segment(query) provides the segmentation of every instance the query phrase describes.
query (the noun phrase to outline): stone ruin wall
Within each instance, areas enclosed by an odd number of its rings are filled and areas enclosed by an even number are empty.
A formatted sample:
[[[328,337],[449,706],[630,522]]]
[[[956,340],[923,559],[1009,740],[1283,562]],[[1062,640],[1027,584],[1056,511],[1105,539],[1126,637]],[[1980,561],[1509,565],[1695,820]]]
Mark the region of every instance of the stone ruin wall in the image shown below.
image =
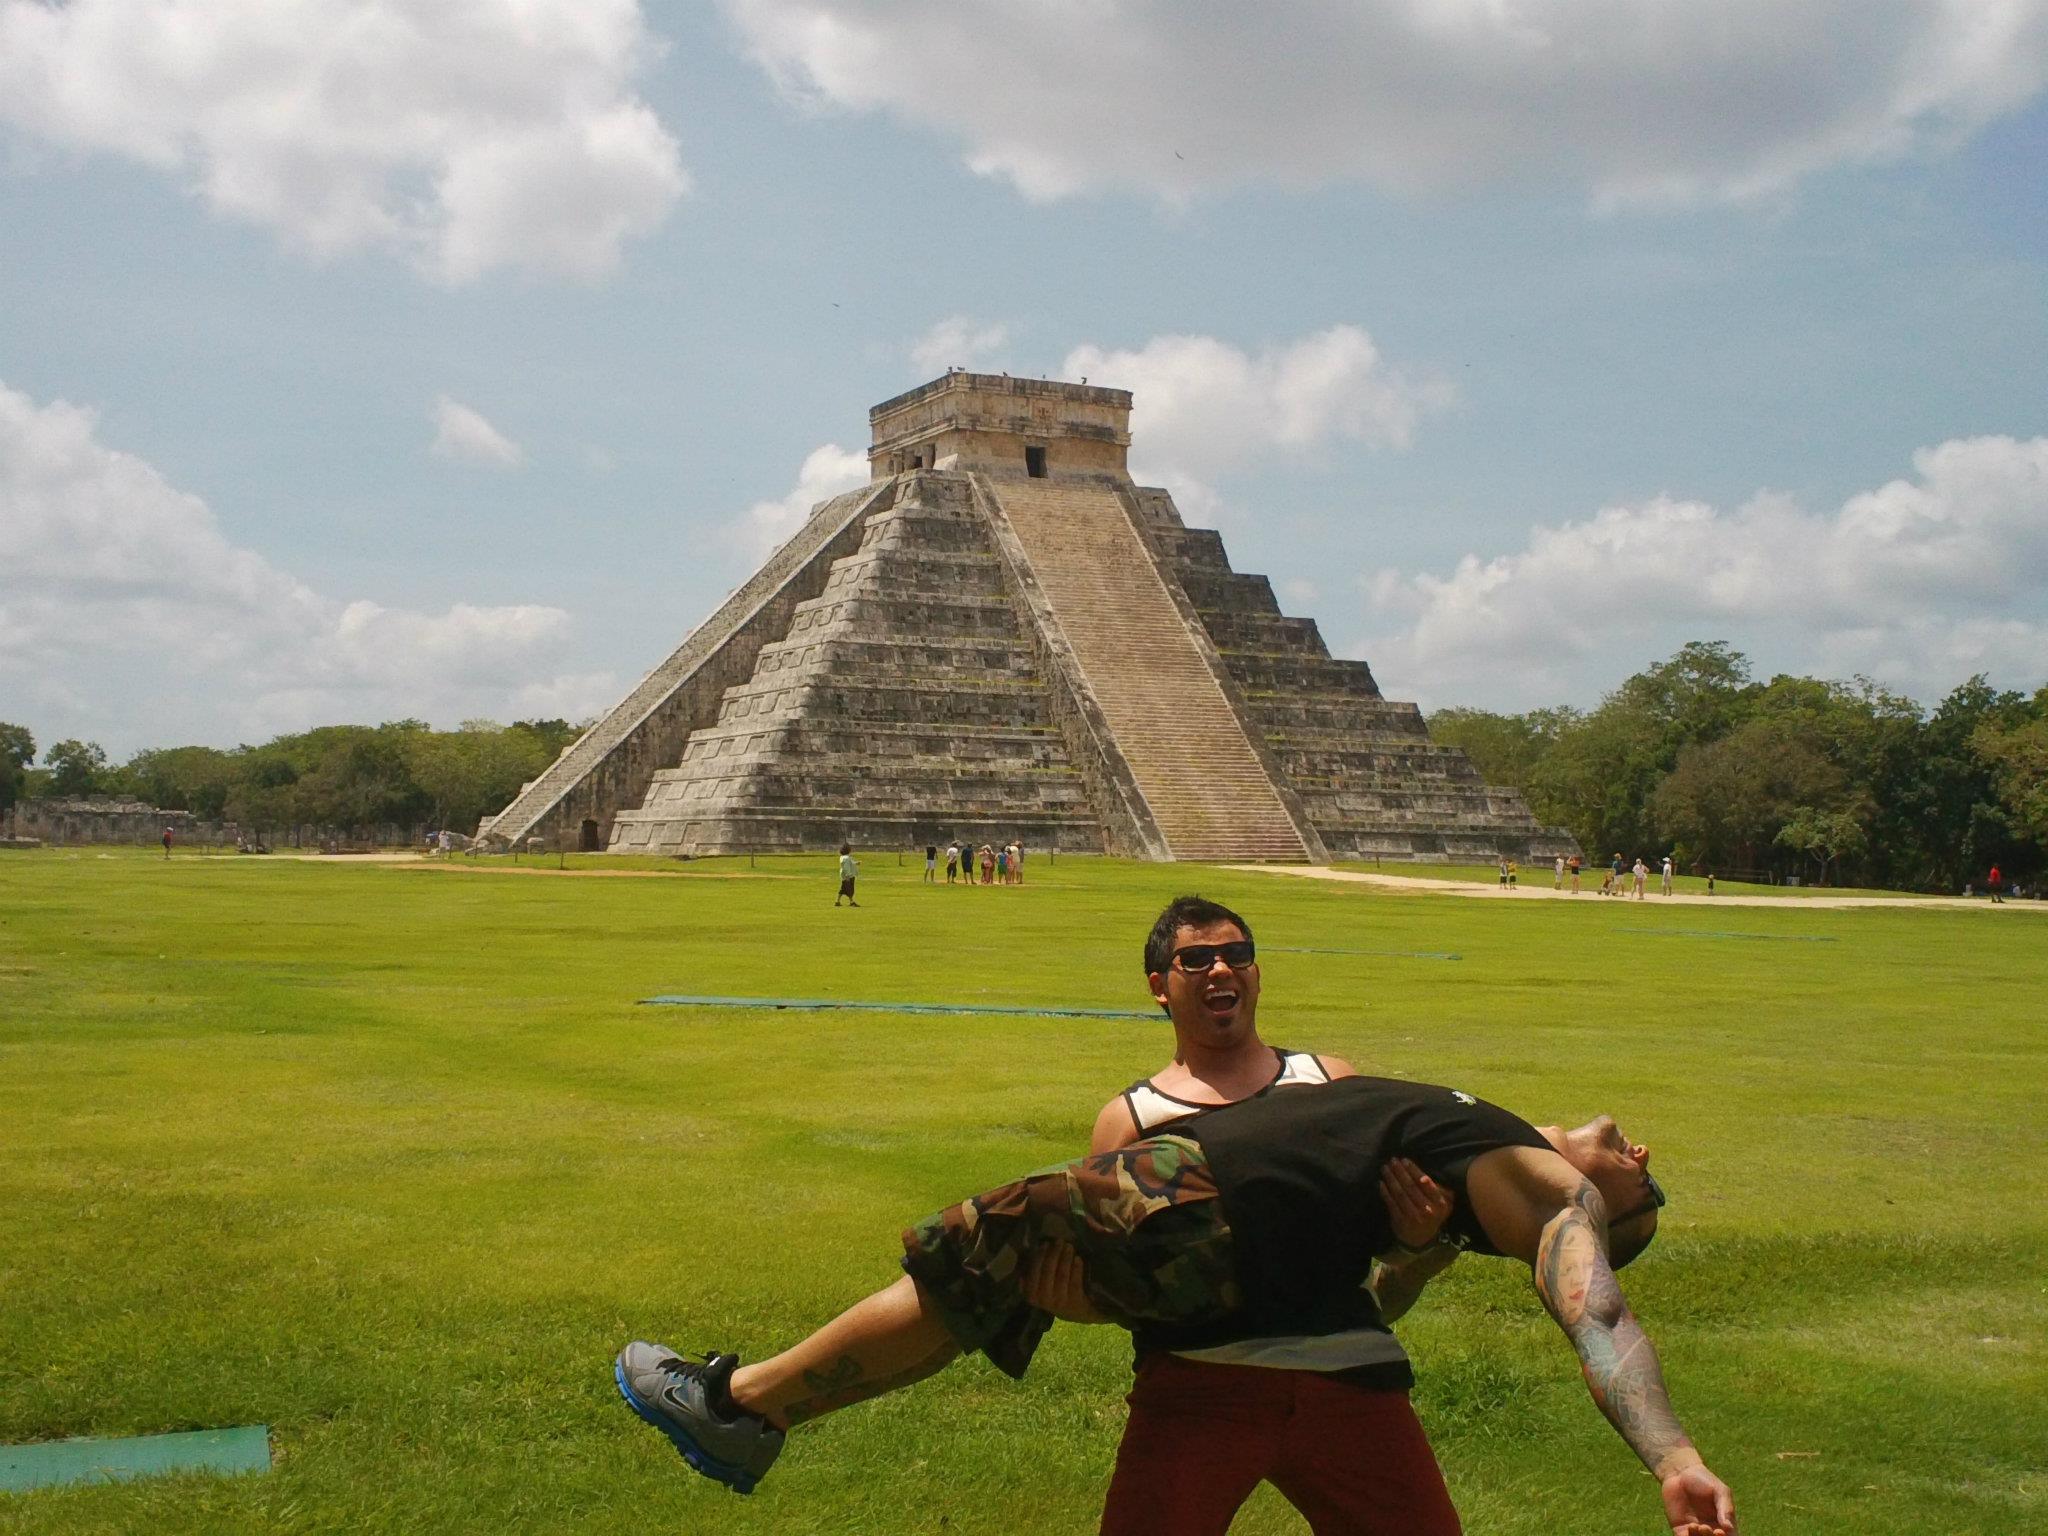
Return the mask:
[[[238,837],[275,847],[317,848],[339,844],[347,847],[414,848],[423,846],[431,829],[425,825],[379,824],[351,827],[310,824],[253,829],[229,820],[204,820],[187,811],[158,808],[138,800],[92,796],[43,798],[21,801],[0,819],[0,837],[31,840],[54,846],[158,846],[165,827],[172,829],[174,847],[235,847]]]

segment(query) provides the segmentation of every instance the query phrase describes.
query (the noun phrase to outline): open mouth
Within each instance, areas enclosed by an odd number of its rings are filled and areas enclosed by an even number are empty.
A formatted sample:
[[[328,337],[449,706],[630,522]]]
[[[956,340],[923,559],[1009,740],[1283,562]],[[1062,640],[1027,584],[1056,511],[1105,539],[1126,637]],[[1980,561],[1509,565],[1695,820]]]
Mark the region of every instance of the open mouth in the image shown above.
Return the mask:
[[[1214,987],[1205,991],[1202,998],[1203,1007],[1215,1018],[1227,1018],[1235,1011],[1240,1001],[1240,993],[1233,987]]]

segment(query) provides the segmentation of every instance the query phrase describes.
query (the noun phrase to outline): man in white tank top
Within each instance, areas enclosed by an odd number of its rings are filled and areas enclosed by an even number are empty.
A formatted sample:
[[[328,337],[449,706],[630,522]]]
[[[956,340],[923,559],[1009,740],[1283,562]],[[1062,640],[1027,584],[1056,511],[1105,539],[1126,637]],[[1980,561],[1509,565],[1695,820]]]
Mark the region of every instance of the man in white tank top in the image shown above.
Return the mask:
[[[1386,1329],[1362,1326],[1321,1336],[1247,1339],[1201,1349],[1156,1348],[1138,1333],[1135,1386],[1100,1529],[1107,1536],[1138,1536],[1170,1529],[1183,1536],[1223,1532],[1259,1481],[1272,1481],[1319,1533],[1391,1529],[1427,1536],[1459,1529],[1439,1470],[1407,1397],[1412,1377],[1405,1354]],[[1108,1152],[1224,1105],[1288,1088],[1357,1075],[1342,1058],[1276,1049],[1263,1041],[1256,1023],[1261,981],[1249,928],[1238,914],[1197,896],[1169,903],[1148,937],[1145,958],[1149,988],[1174,1025],[1175,1052],[1167,1067],[1108,1101],[1095,1122],[1090,1152]],[[1056,1315],[1085,1316],[1077,1267],[1068,1254],[1041,1263],[1029,1299]],[[1418,1173],[1423,1228],[1403,1238],[1426,1250],[1450,1209],[1450,1196]]]

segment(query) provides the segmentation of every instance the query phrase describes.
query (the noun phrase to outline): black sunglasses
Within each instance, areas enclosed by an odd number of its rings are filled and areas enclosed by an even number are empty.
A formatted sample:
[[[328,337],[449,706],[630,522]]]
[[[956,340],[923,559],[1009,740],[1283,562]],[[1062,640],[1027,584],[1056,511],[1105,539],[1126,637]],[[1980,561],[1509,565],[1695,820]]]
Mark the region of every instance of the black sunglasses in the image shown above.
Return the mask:
[[[1169,964],[1185,973],[1198,974],[1210,971],[1219,957],[1233,970],[1241,970],[1255,963],[1255,949],[1252,941],[1248,939],[1221,944],[1206,944],[1185,946],[1173,952]]]
[[[1610,1227],[1622,1225],[1650,1212],[1665,1207],[1668,1197],[1654,1176],[1644,1170],[1642,1175],[1648,1197],[1646,1201],[1623,1215],[1610,1220]]]

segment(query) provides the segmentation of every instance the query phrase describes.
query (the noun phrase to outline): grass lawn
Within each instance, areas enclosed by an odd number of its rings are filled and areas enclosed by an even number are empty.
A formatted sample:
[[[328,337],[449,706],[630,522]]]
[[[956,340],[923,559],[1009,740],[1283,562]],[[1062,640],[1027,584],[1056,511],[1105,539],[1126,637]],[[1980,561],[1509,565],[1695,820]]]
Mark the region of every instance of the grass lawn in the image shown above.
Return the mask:
[[[2036,1533],[2048,1528],[2048,926],[2027,911],[1752,907],[1706,928],[1699,909],[1616,903],[1483,903],[1244,873],[1081,860],[1035,861],[1024,889],[925,889],[916,860],[866,859],[860,910],[833,910],[834,860],[703,861],[663,879],[516,879],[365,864],[50,850],[0,855],[0,1442],[268,1423],[276,1471],[0,1496],[0,1531],[1091,1532],[1123,1413],[1125,1337],[1113,1329],[1057,1329],[1022,1386],[978,1361],[798,1432],[759,1495],[742,1500],[698,1478],[615,1400],[609,1359],[627,1337],[768,1353],[892,1275],[900,1225],[956,1197],[1080,1150],[1099,1103],[1166,1057],[1166,1022],[636,1007],[659,992],[1128,1008],[1143,1004],[1140,939],[1164,898],[1189,887],[1243,908],[1261,935],[1268,1039],[1479,1092],[1541,1120],[1612,1109],[1651,1146],[1672,1199],[1658,1244],[1623,1279],[1664,1353],[1680,1412],[1743,1505],[1745,1532]],[[1569,1350],[1509,1264],[1464,1260],[1400,1328],[1419,1364],[1418,1404],[1474,1535],[1658,1531],[1654,1487],[1586,1400]],[[1301,1531],[1290,1509],[1262,1490],[1235,1531]]]

